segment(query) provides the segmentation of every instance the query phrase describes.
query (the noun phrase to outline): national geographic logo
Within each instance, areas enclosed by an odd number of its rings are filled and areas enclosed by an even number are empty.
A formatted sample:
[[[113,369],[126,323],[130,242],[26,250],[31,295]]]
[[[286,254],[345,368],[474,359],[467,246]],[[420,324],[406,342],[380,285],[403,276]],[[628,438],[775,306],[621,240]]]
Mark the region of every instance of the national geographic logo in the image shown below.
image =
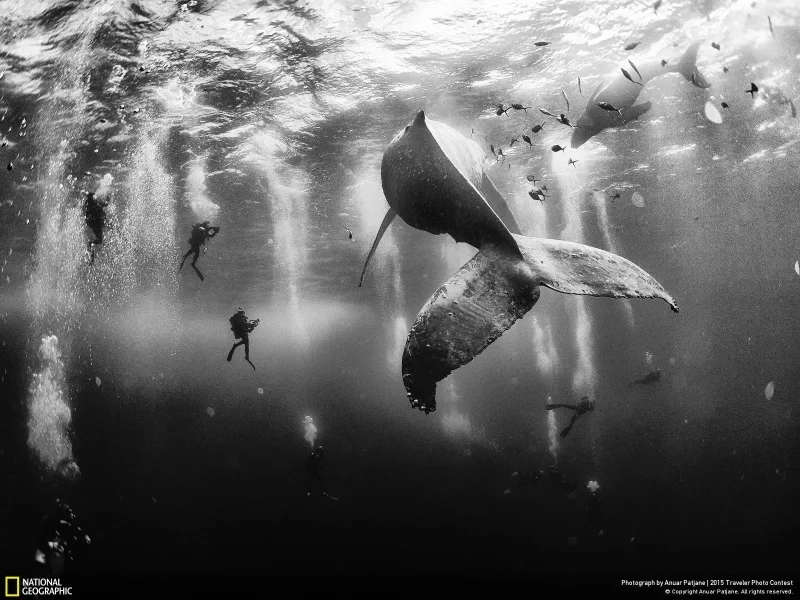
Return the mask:
[[[72,596],[72,586],[63,586],[58,578],[21,578],[18,576],[6,576],[4,590],[6,598],[16,598],[22,596]]]

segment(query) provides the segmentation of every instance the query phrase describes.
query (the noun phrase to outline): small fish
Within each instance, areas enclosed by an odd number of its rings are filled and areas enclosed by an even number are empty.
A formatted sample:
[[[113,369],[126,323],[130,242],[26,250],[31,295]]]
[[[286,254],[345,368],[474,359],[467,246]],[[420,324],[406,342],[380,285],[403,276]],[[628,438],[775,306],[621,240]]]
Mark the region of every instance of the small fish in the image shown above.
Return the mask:
[[[635,49],[639,44],[640,46],[641,42],[632,42],[634,43],[629,43],[629,44],[625,46],[624,50],[629,51]]]
[[[581,81],[579,76],[578,78],[578,82],[579,94],[582,95],[581,85]]]
[[[513,147],[514,143],[518,141],[520,136],[516,136],[518,137],[513,138],[510,143],[510,147]]]
[[[503,104],[499,104],[495,105],[497,107],[496,114],[496,115],[501,116],[499,115],[506,114],[511,108],[512,107],[506,108],[505,109]]]
[[[526,178],[528,181],[534,183],[534,184],[538,181],[543,181],[538,179],[533,175],[527,175]]]
[[[576,166],[575,165],[575,163],[579,162],[577,161],[579,160],[569,159],[568,165]]]
[[[559,117],[556,117],[556,120],[560,123],[569,126],[573,128],[575,127],[570,122],[567,116],[562,113]]]
[[[524,141],[529,144],[529,147],[533,147],[532,146],[531,138],[527,135],[525,134],[521,134],[523,135],[521,136],[523,140]]]
[[[528,193],[531,198],[539,201],[543,204],[545,197],[543,194],[539,194],[537,190],[530,190]]]
[[[798,117],[797,116],[797,111],[793,102],[790,98],[788,101],[790,105],[791,109],[791,116],[794,118]]]
[[[516,110],[524,110],[527,115],[527,109],[531,108],[533,107],[524,107],[523,105],[518,103],[515,103],[511,105],[511,109],[512,108]]]
[[[345,228],[348,233],[348,239],[352,240],[353,239],[353,235],[349,228],[345,227]]]
[[[712,41],[711,46],[717,50],[720,50],[720,45],[715,42],[713,42]]]
[[[532,127],[532,131],[533,133],[537,133],[541,131],[542,130],[545,123],[544,121],[541,125],[538,124]]]
[[[503,157],[503,159],[504,161],[506,156],[503,152],[503,150],[500,146],[497,150],[497,156],[499,157]]]
[[[721,102],[721,106],[724,110],[725,109],[729,108],[729,106],[725,101]]]
[[[542,47],[546,46],[550,44],[550,42],[542,41],[538,42],[537,41],[534,45],[538,47]]]
[[[544,109],[540,108],[538,110],[543,114],[547,116],[556,117],[554,114]]]
[[[621,197],[621,195],[617,190],[614,195],[610,197],[610,200],[613,202]]]
[[[642,78],[641,74],[638,70],[638,69],[632,61],[628,60],[629,63],[637,74],[639,77],[641,81]]]
[[[565,148],[560,146],[561,145],[556,144],[551,147],[552,152],[565,151]]]
[[[662,59],[661,62],[661,66],[663,67],[667,66],[668,62],[667,60]]]
[[[621,68],[622,73],[626,79],[627,79],[633,83],[642,86],[644,84],[634,81],[628,72],[623,68]]]
[[[653,5],[654,12],[657,14],[658,7],[659,8],[662,4],[662,0],[656,0],[654,4]]]
[[[568,98],[565,92],[562,89],[562,94],[565,100],[567,107],[567,112],[571,111],[570,110],[570,106]]]
[[[12,171],[13,169],[13,163],[9,161],[8,166],[7,164],[7,169],[8,171]]]
[[[774,38],[774,33],[772,24],[771,19],[771,18],[768,14],[768,18],[769,28],[772,35]]]
[[[497,156],[495,149],[493,145],[494,144],[490,144],[490,151],[491,151],[493,155]]]
[[[611,112],[618,112],[621,116],[621,110],[618,109],[609,103],[607,102],[601,102],[596,104],[602,109]]]
[[[471,138],[473,134],[474,136],[474,128],[472,128],[471,133]]]
[[[758,86],[754,83],[751,82],[751,87],[749,90],[745,90],[745,93],[749,93],[751,94],[751,98],[754,98],[754,94],[759,91],[759,90]]]
[[[723,72],[727,74],[729,72],[729,68],[725,66],[723,66]]]

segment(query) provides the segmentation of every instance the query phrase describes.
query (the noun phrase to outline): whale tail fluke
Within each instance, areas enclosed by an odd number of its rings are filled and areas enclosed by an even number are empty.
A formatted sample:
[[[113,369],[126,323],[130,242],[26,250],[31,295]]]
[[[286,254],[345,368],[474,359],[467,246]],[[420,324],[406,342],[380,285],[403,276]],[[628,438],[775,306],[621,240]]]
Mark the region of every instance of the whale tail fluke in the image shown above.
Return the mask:
[[[435,394],[436,383],[446,377],[454,370],[468,363],[534,306],[539,296],[539,288],[531,270],[518,254],[505,247],[492,245],[485,247],[453,275],[433,294],[420,311],[409,333],[403,354],[402,365],[403,380],[411,406],[427,413],[436,409]]]
[[[494,245],[484,247],[436,291],[421,309],[409,333],[402,358],[403,380],[411,406],[427,412],[435,410],[435,385],[457,368],[470,362],[532,308],[540,296],[539,286],[543,285],[561,293],[626,298],[662,298],[677,312],[678,308],[674,300],[652,276],[630,261],[612,253],[577,243],[513,235],[523,258],[507,247]]]
[[[654,278],[631,261],[612,253],[582,244],[566,241],[518,236],[514,236],[527,262],[540,284],[561,293],[610,297],[615,298],[660,298],[666,301],[675,313],[679,311],[674,300]]]
[[[694,85],[700,88],[708,88],[712,86],[699,71],[696,64],[697,55],[701,42],[695,42],[686,50],[681,59],[674,69]]]

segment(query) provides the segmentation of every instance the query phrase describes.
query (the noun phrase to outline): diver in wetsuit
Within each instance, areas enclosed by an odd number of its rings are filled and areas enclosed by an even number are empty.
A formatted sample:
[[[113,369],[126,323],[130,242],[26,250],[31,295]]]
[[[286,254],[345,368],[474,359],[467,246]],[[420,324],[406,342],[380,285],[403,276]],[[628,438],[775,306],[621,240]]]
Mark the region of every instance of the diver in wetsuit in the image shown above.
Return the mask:
[[[186,259],[194,252],[194,257],[191,264],[201,280],[204,281],[204,276],[195,265],[199,257],[201,246],[205,245],[206,241],[214,237],[221,229],[217,226],[211,226],[209,220],[193,225],[191,235],[188,241],[190,248],[184,256],[180,265],[179,270],[181,270]]]
[[[69,506],[57,498],[55,514],[47,517],[43,522],[34,558],[36,562],[47,566],[50,573],[54,576],[59,576],[64,572],[70,561],[74,560],[83,548],[91,543],[90,539],[77,524],[75,515]]]
[[[587,520],[585,525],[585,529],[596,533],[601,536],[605,528],[602,512],[602,503],[599,494],[599,486],[590,487],[590,493],[587,502],[586,510],[587,512]]]
[[[257,319],[251,321],[247,318],[244,310],[240,308],[230,319],[231,329],[234,333],[235,339],[240,339],[241,341],[234,343],[227,357],[227,362],[231,361],[235,350],[238,346],[243,344],[245,349],[245,358],[255,371],[255,367],[249,358],[249,333],[253,331],[260,321]]]
[[[578,417],[594,410],[596,401],[591,399],[587,396],[583,396],[577,405],[559,404],[546,404],[546,410],[552,410],[556,408],[567,408],[576,412],[574,413],[569,425],[559,434],[563,438],[567,436]]]
[[[323,466],[322,462],[323,458],[323,450],[322,446],[319,446],[309,454],[306,463],[306,470],[309,476],[309,480],[307,490],[307,496],[311,496],[313,481],[318,481],[320,485],[322,493],[325,494],[325,489],[323,471]]]
[[[312,488],[315,481],[319,483],[322,495],[333,500],[339,500],[325,492],[325,487],[323,471],[323,447],[319,446],[310,453],[306,461],[306,470],[309,476],[309,480],[307,490],[307,497],[312,496]]]
[[[84,203],[84,210],[86,223],[93,233],[94,239],[89,241],[88,246],[88,250],[90,254],[90,263],[93,263],[95,256],[94,246],[103,243],[103,230],[105,226],[105,208],[109,205],[109,200],[102,202],[100,199],[96,198],[94,193],[89,192]]]

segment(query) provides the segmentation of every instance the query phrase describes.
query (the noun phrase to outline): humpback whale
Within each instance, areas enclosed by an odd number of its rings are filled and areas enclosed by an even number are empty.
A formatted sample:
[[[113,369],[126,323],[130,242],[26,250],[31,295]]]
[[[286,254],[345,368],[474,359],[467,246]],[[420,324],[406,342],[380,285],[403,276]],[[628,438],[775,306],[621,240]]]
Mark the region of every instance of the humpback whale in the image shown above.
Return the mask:
[[[478,253],[436,290],[420,311],[408,335],[402,358],[402,377],[411,406],[427,413],[435,410],[435,385],[455,369],[468,363],[532,308],[539,298],[541,285],[562,293],[627,298],[662,298],[677,312],[677,304],[655,279],[635,264],[615,254],[577,243],[523,236],[510,208],[485,171],[486,156],[478,145],[447,125],[427,118],[420,110],[413,121],[393,138],[382,159],[381,177],[384,194],[390,206],[367,257],[361,277],[361,286],[367,266],[388,226],[396,215],[413,227],[435,234],[445,233],[478,249]]]
[[[644,86],[652,79],[663,74],[678,72],[698,88],[707,88],[711,86],[696,67],[696,59],[700,42],[696,42],[687,49],[679,61],[673,66],[670,61],[637,62],[640,82],[624,77],[624,71],[612,79],[598,85],[590,98],[584,111],[579,118],[571,139],[571,148],[577,148],[606,128],[622,126],[633,120],[637,119],[651,108],[651,102],[634,105]],[[619,110],[619,114],[603,110],[598,104],[610,105]]]

